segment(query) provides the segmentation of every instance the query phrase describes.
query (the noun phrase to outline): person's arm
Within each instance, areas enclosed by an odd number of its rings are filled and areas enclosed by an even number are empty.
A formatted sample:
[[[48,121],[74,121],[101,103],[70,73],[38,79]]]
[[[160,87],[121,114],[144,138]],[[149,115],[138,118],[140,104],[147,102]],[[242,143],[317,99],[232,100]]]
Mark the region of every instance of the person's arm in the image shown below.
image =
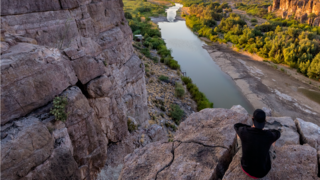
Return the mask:
[[[274,140],[273,146],[274,146],[276,141],[281,137],[281,132],[277,130],[271,130],[271,132],[273,136],[273,142]]]

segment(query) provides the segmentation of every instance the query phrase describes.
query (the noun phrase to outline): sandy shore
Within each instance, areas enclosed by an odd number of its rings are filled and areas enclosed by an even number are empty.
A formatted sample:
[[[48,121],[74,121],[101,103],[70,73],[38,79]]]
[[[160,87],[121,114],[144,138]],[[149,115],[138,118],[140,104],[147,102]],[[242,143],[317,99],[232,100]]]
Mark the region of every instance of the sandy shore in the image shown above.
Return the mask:
[[[233,79],[242,92],[254,107],[255,108],[270,107],[273,111],[273,116],[289,116],[293,118],[300,118],[313,123],[320,125],[320,104],[308,98],[298,90],[302,88],[314,91],[320,93],[319,86],[320,88],[320,82],[311,80],[296,72],[296,70],[288,68],[284,66],[278,65],[278,69],[275,69],[273,63],[263,62],[255,59],[248,54],[243,53],[239,53],[224,45],[216,43],[212,43],[210,46],[206,45],[204,47],[209,53],[212,58],[221,68],[225,72]],[[279,69],[284,68],[284,72]]]

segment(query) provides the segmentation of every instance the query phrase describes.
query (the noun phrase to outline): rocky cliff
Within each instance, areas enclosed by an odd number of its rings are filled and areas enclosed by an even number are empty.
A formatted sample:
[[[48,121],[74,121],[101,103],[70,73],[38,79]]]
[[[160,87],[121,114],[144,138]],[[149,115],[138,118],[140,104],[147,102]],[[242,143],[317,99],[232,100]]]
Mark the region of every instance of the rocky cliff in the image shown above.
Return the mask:
[[[224,109],[205,109],[197,113],[190,115],[185,121],[181,123],[177,132],[174,137],[173,142],[160,142],[152,143],[143,148],[137,149],[132,153],[125,157],[125,163],[119,179],[123,180],[128,179],[179,179],[183,180],[192,179],[221,179],[225,180],[252,179],[242,172],[240,162],[240,154],[238,140],[233,125],[240,122],[250,124],[252,121],[247,112],[240,106],[234,106],[230,110]],[[306,122],[300,119],[293,120],[289,117],[269,117],[267,119],[266,129],[281,129],[281,136],[272,150],[272,168],[268,175],[261,179],[268,180],[275,180],[296,179],[313,180],[318,179],[320,148],[320,127],[312,123]]]
[[[307,23],[314,26],[319,26],[320,24],[320,4],[319,0],[273,0],[273,5],[268,8],[269,13],[270,12],[275,11],[279,11],[282,16],[282,18],[289,18],[293,16],[296,20],[298,20],[302,23]],[[313,17],[308,15],[313,14]]]
[[[144,67],[140,59],[133,53],[132,42],[132,33],[124,17],[122,0],[1,0],[1,156],[1,179],[95,179],[102,168],[110,174],[119,173],[124,156],[140,146],[137,132],[129,134],[127,122],[129,117],[138,127],[148,127],[148,120],[147,97],[144,74]],[[68,116],[65,122],[57,120],[49,112],[53,105],[52,101],[57,96],[63,96],[68,98],[67,108]],[[156,131],[160,127],[151,127],[150,131]]]

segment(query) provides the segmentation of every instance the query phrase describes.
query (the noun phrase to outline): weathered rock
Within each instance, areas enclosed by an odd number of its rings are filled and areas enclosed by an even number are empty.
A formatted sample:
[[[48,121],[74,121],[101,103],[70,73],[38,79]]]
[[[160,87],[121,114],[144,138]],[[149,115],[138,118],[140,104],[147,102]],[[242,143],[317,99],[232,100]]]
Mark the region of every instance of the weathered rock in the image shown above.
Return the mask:
[[[3,0],[1,4],[1,80],[1,118],[2,129],[23,116],[36,111],[52,101],[55,96],[63,94],[68,96],[68,118],[64,125],[53,123],[54,119],[50,116],[49,120],[40,118],[52,134],[51,137],[55,142],[53,151],[42,164],[31,162],[33,171],[24,173],[20,178],[35,179],[94,179],[96,175],[105,164],[109,173],[119,174],[125,155],[132,152],[137,146],[138,135],[133,134],[134,138],[128,138],[127,117],[130,116],[137,120],[137,124],[144,127],[148,126],[147,96],[144,75],[144,67],[140,59],[133,54],[132,41],[132,32],[124,17],[122,0],[101,0],[97,1],[85,0],[55,0],[51,1],[25,0]],[[107,141],[125,143],[116,148],[110,145],[107,153]],[[144,145],[152,140],[147,135]],[[3,132],[0,137],[7,138],[8,134]],[[46,111],[41,113],[49,113],[50,106]],[[55,166],[62,163],[61,168]],[[82,90],[73,86],[78,85]],[[125,149],[117,154],[121,148]],[[106,160],[108,155],[111,161]],[[3,175],[4,168],[0,171]]]
[[[268,175],[260,179],[267,180],[272,180],[295,179],[300,179],[313,180],[317,179],[317,167],[316,150],[308,145],[300,146],[302,145],[289,145],[287,146],[283,146],[276,149],[276,154],[277,154],[276,158],[272,163],[272,167]],[[242,170],[240,161],[241,159],[239,151],[236,156],[234,156],[233,160],[223,178],[223,180],[235,180],[240,179],[247,180],[251,179]]]
[[[5,42],[0,42],[0,47],[1,53],[0,51],[1,54],[8,50],[9,48],[9,44]]]
[[[273,163],[271,172],[270,173],[270,179],[292,179],[301,178],[308,180],[318,179],[317,175],[318,171],[317,158],[316,159],[317,153],[315,149],[308,145],[290,145],[281,147],[276,150],[277,156]]]
[[[114,89],[113,82],[114,82],[113,77],[109,77],[105,75],[102,76],[89,82],[87,86],[87,90],[90,97],[93,98],[104,97],[108,97],[112,96],[112,94],[116,93],[112,90]]]
[[[158,174],[157,179],[210,179],[217,179],[222,178],[225,169],[232,158],[228,149],[223,147],[209,147],[205,145],[194,143],[183,143],[176,145],[175,142],[174,158],[173,163],[167,168],[162,171]]]
[[[20,43],[9,48],[8,53],[2,54],[1,59],[1,104],[1,124],[4,124],[13,119],[26,115],[36,108],[37,108],[46,104],[65,89],[69,86],[73,85],[78,81],[69,60],[64,59],[64,58],[57,49],[44,47],[25,43]]]
[[[293,120],[291,117],[267,117],[267,122],[265,126],[265,129],[273,129],[280,130],[281,134],[281,136],[277,141],[275,145],[278,147],[281,147],[285,145],[296,145],[300,144],[299,133],[298,135],[297,129]]]
[[[124,167],[121,173],[120,179],[129,179],[133,178],[144,179],[154,179],[156,175],[158,179],[212,179],[222,178],[223,175],[231,161],[235,146],[236,134],[233,128],[234,124],[239,122],[244,123],[247,119],[247,115],[238,113],[232,110],[220,109],[204,109],[198,113],[194,113],[180,124],[179,128],[174,138],[174,148],[172,154],[174,157],[169,165],[170,160],[166,159],[172,149],[171,148],[172,143],[167,143],[166,148],[158,147],[160,143],[153,143],[141,149],[137,150],[126,158]],[[163,164],[163,161],[156,161],[159,159],[164,159],[169,162]],[[153,162],[161,162],[161,166],[157,163]],[[160,169],[165,166],[167,168]]]
[[[1,179],[19,179],[25,176],[34,168],[41,164],[47,159],[49,158],[53,150],[54,141],[45,125],[40,122],[38,118],[32,117],[28,117],[14,122],[12,126],[3,131],[7,134],[6,138],[1,140]]]
[[[72,61],[72,64],[75,72],[78,78],[81,82],[83,84],[85,84],[91,80],[105,73],[104,66],[103,62],[99,60],[94,60],[96,59],[86,57],[82,57],[82,58]]]
[[[143,148],[137,149],[131,154],[130,154],[125,157],[125,164],[123,168],[119,177],[119,180],[134,179],[155,179],[158,172],[168,165],[169,165],[172,160],[173,156],[172,151],[173,147],[173,143],[156,142],[148,145]]]
[[[233,106],[232,106],[230,110],[232,110],[242,114],[246,114],[247,116],[248,112],[240,105],[235,105]]]
[[[317,149],[317,151],[320,151],[320,127],[315,124],[310,122],[306,122],[303,120],[299,118],[298,117],[295,121],[296,125],[298,129],[299,135],[300,133],[302,143],[306,143],[313,147]]]
[[[160,126],[156,124],[154,124],[150,126],[147,131],[147,135],[150,137],[153,142],[158,141],[162,141],[167,142],[168,140],[167,136],[163,128]]]
[[[56,180],[65,179],[76,180],[80,179],[80,175],[77,164],[72,155],[71,152],[64,148],[57,148],[56,150],[55,148],[49,159],[47,159],[44,163],[37,167],[26,176],[21,179],[25,180],[44,179],[49,179]]]
[[[221,146],[230,149],[232,149],[235,141],[236,133],[234,129],[233,125],[237,123],[245,123],[247,120],[247,115],[238,113],[234,111],[230,110],[222,109],[218,109],[204,109],[198,113],[194,113],[189,116],[186,120],[179,125],[179,128],[174,138],[176,140],[184,142],[196,142],[205,144],[209,146]]]
[[[89,106],[89,103],[78,87],[70,87],[62,94],[68,98],[68,118],[66,122],[66,126],[71,140],[74,148],[73,151],[73,155],[77,163],[80,170],[81,175],[81,179],[88,178],[92,178],[96,176],[96,175],[104,165],[107,158],[107,147],[108,141],[103,132],[101,126],[99,122],[96,118],[94,114],[94,110]]]

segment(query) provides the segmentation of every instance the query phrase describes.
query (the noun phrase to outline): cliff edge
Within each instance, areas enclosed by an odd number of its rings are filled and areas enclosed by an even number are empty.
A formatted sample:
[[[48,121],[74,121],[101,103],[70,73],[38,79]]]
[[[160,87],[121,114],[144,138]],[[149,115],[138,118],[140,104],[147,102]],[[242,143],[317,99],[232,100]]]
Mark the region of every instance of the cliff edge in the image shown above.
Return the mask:
[[[245,123],[250,124],[251,119],[246,111],[240,106],[235,106],[229,110],[227,109],[205,109],[197,113],[192,114],[185,121],[181,123],[177,132],[174,137],[173,142],[160,142],[152,143],[143,148],[137,149],[132,153],[125,157],[125,163],[119,179],[206,179],[221,179],[225,180],[250,179],[241,169],[239,152],[236,133],[232,126],[236,123]],[[262,179],[266,180],[302,179],[309,180],[318,179],[318,173],[320,149],[320,127],[312,123],[306,122],[300,119],[293,120],[289,117],[267,117],[266,129],[277,129],[281,128],[282,135],[275,145],[273,152],[273,159],[272,168],[268,175]]]

